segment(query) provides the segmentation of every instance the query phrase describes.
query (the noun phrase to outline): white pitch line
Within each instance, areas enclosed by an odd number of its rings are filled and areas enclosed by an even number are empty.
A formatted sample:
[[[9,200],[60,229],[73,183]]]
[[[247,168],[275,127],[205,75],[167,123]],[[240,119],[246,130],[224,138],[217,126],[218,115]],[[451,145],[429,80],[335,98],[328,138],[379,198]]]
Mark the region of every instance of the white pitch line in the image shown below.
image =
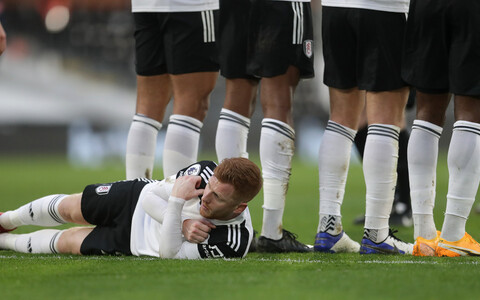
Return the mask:
[[[80,256],[76,256],[46,255],[24,256],[20,257],[15,255],[0,255],[0,259],[27,259],[32,260],[73,259],[73,258],[83,260],[128,260],[147,261],[158,260],[161,258],[151,257],[142,257],[120,256]],[[243,259],[223,259],[226,261],[232,261],[247,262],[251,261],[256,262],[275,262],[316,264],[327,264],[352,263],[352,261],[331,259],[323,260],[285,259],[265,258],[247,258]],[[395,261],[369,260],[361,261],[354,261],[358,264],[389,264],[396,265],[409,264],[413,265],[417,264],[422,265],[437,265],[441,263],[434,261],[413,261],[415,260]],[[456,265],[479,265],[480,261],[452,262]]]
[[[18,259],[41,260],[49,260],[56,259],[60,260],[65,259],[65,260],[69,259],[90,260],[139,260],[146,261],[157,260],[160,258],[150,257],[142,257],[120,256],[81,256],[73,255],[75,256],[70,255],[66,256],[56,255],[44,255],[24,256],[20,257],[15,255],[10,256],[6,255],[0,255],[0,259]]]
[[[329,260],[314,260],[292,259],[285,259],[263,258],[247,258],[244,260],[264,262],[274,262],[279,261],[277,262],[298,263],[312,263],[325,264],[336,263],[334,264],[343,263],[351,263],[353,261],[328,259]],[[434,261],[415,261],[411,260],[399,261],[392,261],[370,260],[364,261],[355,261],[355,263],[360,264],[418,264],[437,265],[441,263]],[[454,264],[461,265],[476,265],[480,264],[480,261],[470,261],[466,262],[458,262]]]

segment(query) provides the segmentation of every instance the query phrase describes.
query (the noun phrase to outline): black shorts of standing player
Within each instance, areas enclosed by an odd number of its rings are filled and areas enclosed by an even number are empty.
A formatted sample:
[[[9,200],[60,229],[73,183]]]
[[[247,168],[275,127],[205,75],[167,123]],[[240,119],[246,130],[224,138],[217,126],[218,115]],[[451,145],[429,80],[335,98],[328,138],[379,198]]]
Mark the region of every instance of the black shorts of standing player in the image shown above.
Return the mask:
[[[131,220],[141,191],[146,184],[153,181],[146,179],[134,179],[136,180],[122,181],[113,183],[88,185],[84,190],[81,201],[81,211],[86,221],[96,226],[91,233],[87,235],[81,246],[80,252],[84,255],[100,255],[104,254],[121,255],[132,255],[130,248]]]
[[[339,89],[346,89],[357,87],[361,90],[374,91],[386,91],[399,89],[406,85],[401,78],[401,60],[404,34],[406,23],[406,15],[402,13],[387,12],[364,9],[329,7],[323,6],[322,11],[322,26],[323,52],[325,60],[324,82],[327,86]]]
[[[247,48],[247,73],[257,77],[272,77],[285,74],[289,66],[294,66],[298,68],[300,72],[300,78],[310,78],[314,76],[313,59],[314,61],[313,28],[310,3],[306,2],[274,1],[270,0],[252,0],[252,5],[249,20],[249,34]]]
[[[480,95],[480,0],[446,0],[442,1],[428,0],[412,0],[411,6],[412,12],[409,16],[406,32],[405,48],[403,60],[402,75],[405,81],[424,93],[445,93],[450,92],[457,95],[474,96]]]
[[[215,23],[218,17],[218,10],[211,11],[160,13],[133,13],[135,25],[136,71],[137,75],[148,76],[167,74],[181,74],[197,72],[219,71],[218,53],[215,41]]]
[[[217,42],[219,54],[220,72],[222,76],[228,79],[234,79],[238,78],[249,79],[255,79],[255,77],[247,74],[247,46],[249,27],[248,28],[251,5],[251,0],[220,0],[220,10],[218,20],[218,27]]]

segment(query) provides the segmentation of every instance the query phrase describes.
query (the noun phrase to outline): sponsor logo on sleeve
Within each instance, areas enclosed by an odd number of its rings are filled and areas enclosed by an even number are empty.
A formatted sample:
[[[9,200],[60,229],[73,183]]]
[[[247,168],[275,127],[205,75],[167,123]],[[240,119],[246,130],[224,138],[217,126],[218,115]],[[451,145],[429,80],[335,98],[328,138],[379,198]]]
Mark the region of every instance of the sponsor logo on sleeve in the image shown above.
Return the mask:
[[[224,253],[215,245],[211,246],[212,245],[200,244],[201,247],[204,252],[205,257],[208,258],[220,258],[225,257]]]
[[[201,167],[200,164],[197,164],[190,166],[184,173],[183,175],[198,175],[200,172]]]

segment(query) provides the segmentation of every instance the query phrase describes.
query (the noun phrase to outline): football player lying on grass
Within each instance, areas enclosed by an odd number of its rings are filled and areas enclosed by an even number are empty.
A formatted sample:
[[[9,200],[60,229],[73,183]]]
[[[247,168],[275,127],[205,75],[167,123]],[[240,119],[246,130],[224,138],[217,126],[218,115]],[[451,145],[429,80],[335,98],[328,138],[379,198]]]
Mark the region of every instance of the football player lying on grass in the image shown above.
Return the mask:
[[[192,165],[161,181],[145,179],[137,179],[104,184],[96,184],[87,186],[82,193],[69,195],[60,194],[47,196],[33,201],[15,210],[6,212],[0,215],[0,248],[25,253],[59,253],[89,255],[98,255],[102,254],[146,256],[185,259],[244,257],[247,253],[253,236],[253,230],[247,204],[258,193],[262,186],[260,169],[252,162],[244,158],[226,159],[217,166],[213,161],[202,161]],[[21,225],[55,226],[66,223],[96,226],[74,227],[63,230],[45,229],[25,234],[13,234],[8,232]]]

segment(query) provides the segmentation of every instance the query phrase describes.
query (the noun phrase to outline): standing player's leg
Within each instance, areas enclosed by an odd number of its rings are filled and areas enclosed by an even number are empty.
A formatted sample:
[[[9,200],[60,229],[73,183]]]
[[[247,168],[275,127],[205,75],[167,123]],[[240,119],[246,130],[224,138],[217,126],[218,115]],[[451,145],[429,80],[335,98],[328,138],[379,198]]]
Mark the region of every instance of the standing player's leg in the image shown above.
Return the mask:
[[[409,162],[410,174],[415,173],[415,178],[411,178],[412,198],[412,207],[414,211],[415,239],[414,255],[434,255],[447,256],[470,255],[468,249],[478,248],[478,244],[465,233],[465,226],[478,186],[478,156],[475,144],[478,142],[479,104],[478,98],[480,89],[478,72],[475,67],[479,62],[479,22],[477,17],[480,6],[465,2],[440,3],[433,1],[412,1],[407,27],[406,42],[402,75],[407,82],[417,87],[418,100],[417,118],[414,122],[415,144],[411,141],[409,145]],[[433,208],[435,203],[436,171],[436,162],[438,150],[438,140],[441,134],[446,110],[450,97],[449,92],[456,94],[455,101],[455,123],[448,154],[449,182],[447,201],[447,209],[440,239],[433,218]],[[464,249],[457,252],[457,245]],[[470,184],[475,184],[474,192]],[[453,18],[455,26],[451,26]],[[440,246],[440,240],[445,246]]]
[[[399,150],[397,168],[397,181],[395,191],[394,201],[390,218],[390,225],[408,227],[413,226],[410,194],[409,179],[407,155],[408,142],[410,135],[410,131],[406,128],[405,122],[399,133]]]
[[[350,15],[345,8],[327,7],[322,7],[322,26],[323,52],[325,64],[324,83],[329,86],[330,102],[330,117],[320,144],[318,157],[319,181],[319,219],[315,239],[314,250],[322,252],[358,252],[360,247],[358,243],[350,239],[344,232],[342,223],[341,206],[343,202],[352,146],[365,105],[365,91],[358,89],[358,79],[356,75],[357,61],[357,41],[351,37],[356,36],[356,26],[351,26]]]
[[[171,75],[174,98],[173,114],[170,118],[165,140],[163,159],[164,176],[166,177],[174,174],[183,168],[197,161],[200,133],[208,108],[210,94],[214,87],[218,76],[218,72],[198,72],[189,74],[175,75]]]
[[[449,186],[448,184],[447,204],[443,226],[436,253],[439,256],[480,255],[480,244],[465,232],[465,226],[478,190],[480,179],[480,75],[478,71],[478,65],[480,65],[480,21],[478,17],[480,13],[480,5],[477,1],[455,1],[447,7],[448,15],[454,19],[453,25],[449,22],[449,33],[454,33],[449,45],[452,51],[449,51],[449,91],[455,94],[455,122],[448,152]]]
[[[287,74],[271,78],[263,78],[262,82],[260,95],[264,116],[262,122],[262,126],[260,140],[260,158],[264,183],[263,187],[264,195],[264,206],[263,223],[261,236],[275,240],[281,239],[283,235],[282,226],[282,221],[286,196],[291,170],[291,162],[294,152],[294,144],[295,134],[291,114],[292,96],[298,80],[298,71],[291,66]]]
[[[292,105],[295,90],[300,78],[310,78],[314,76],[313,65],[313,29],[310,2],[271,1],[253,1],[250,17],[247,74],[261,78],[260,96],[264,115],[260,139],[260,157],[264,182],[264,212],[262,233],[258,240],[257,248],[258,252],[303,252],[312,251],[312,248],[297,241],[295,235],[282,228],[282,221],[291,169],[291,162],[294,152],[294,145],[295,133],[293,128]]]
[[[216,135],[216,140],[215,144],[218,161],[219,162],[226,158],[237,157],[243,157],[248,158],[247,145],[248,136],[250,125],[250,118],[253,112],[258,84],[258,80],[240,78],[230,79],[226,78],[226,89],[225,102],[220,114]]]
[[[465,230],[466,223],[476,196],[480,181],[480,97],[472,97],[455,95],[455,117],[457,121],[454,124],[448,155],[449,181],[447,199],[447,204],[444,221],[442,228],[441,234],[436,251],[436,256],[463,256],[467,255],[480,256],[480,244],[473,239]]]
[[[295,135],[292,117],[292,104],[294,92],[299,80],[299,70],[291,65],[285,74],[269,78],[262,78],[260,97],[264,114],[260,139],[260,158],[262,167],[264,200],[263,209],[263,222],[261,234],[257,246],[259,252],[306,252],[310,250],[307,246],[297,241],[293,235],[282,227],[282,222],[291,169],[291,163],[295,147],[294,143]]]
[[[392,212],[390,216],[390,226],[403,226],[408,227],[413,225],[410,195],[409,178],[407,156],[407,152],[408,142],[410,135],[409,129],[406,128],[406,124],[404,124],[399,135],[399,151],[397,169],[397,183],[395,191],[394,203],[392,208]],[[360,158],[363,159],[363,156],[368,129],[368,126],[365,115],[365,123],[361,122],[354,140],[354,144],[360,155]],[[364,225],[365,219],[365,215],[363,214],[356,217],[353,222],[356,225]]]
[[[162,19],[168,17],[168,13],[134,13],[135,31],[135,67],[137,75],[137,90],[136,113],[132,121],[127,140],[126,153],[126,175],[127,179],[142,177],[151,178],[153,173],[157,136],[163,120],[166,107],[172,95],[171,83],[167,72],[165,48],[163,38],[165,30]]]
[[[326,252],[358,252],[360,247],[358,243],[352,240],[343,231],[341,212],[341,206],[343,202],[348,171],[351,153],[352,145],[364,106],[365,91],[361,91],[356,88],[345,90],[333,88],[329,88],[330,94],[330,119],[326,127],[319,149],[319,219],[316,238],[315,239],[315,251]]]
[[[416,117],[413,124],[407,151],[410,185],[415,244],[414,245],[413,256],[430,256],[434,255],[439,233],[436,229],[433,214],[435,202],[437,161],[439,149],[439,140],[442,133],[445,119],[445,113],[450,100],[449,89],[449,70],[451,66],[449,55],[451,47],[445,41],[450,40],[451,33],[449,27],[451,11],[444,3],[429,0],[427,1],[411,1],[405,36],[405,45],[402,58],[402,79],[416,89]]]
[[[141,177],[152,178],[157,140],[158,133],[162,126],[161,123],[164,117],[166,107],[172,95],[171,86],[169,75],[163,74],[164,75],[146,76],[137,75],[137,102],[136,113],[134,117],[128,134],[126,156],[126,179],[132,179]]]
[[[401,241],[394,237],[389,228],[389,219],[392,208],[397,177],[398,145],[400,127],[403,121],[405,107],[408,95],[408,87],[382,92],[367,92],[367,118],[369,122],[369,126],[365,148],[363,163],[363,167],[366,186],[366,207],[364,236],[362,242],[361,253],[390,253],[411,254],[413,245]]]
[[[394,237],[389,229],[389,217],[391,213],[397,176],[398,144],[400,127],[402,126],[409,89],[401,79],[401,53],[406,22],[406,14],[374,10],[353,9],[353,19],[350,11],[342,11],[346,19],[356,26],[355,33],[361,39],[354,39],[351,43],[357,47],[355,54],[357,59],[353,73],[359,89],[366,91],[366,113],[369,126],[365,146],[363,161],[363,166],[366,188],[366,200],[365,229],[360,250],[361,254],[382,253],[406,254],[411,252],[412,245],[403,242]],[[342,39],[333,35],[332,40]]]
[[[434,220],[433,210],[435,205],[436,185],[436,174],[439,146],[439,140],[442,133],[445,120],[445,113],[450,101],[450,95],[447,93],[425,93],[417,89],[417,108],[416,117],[413,123],[411,134],[408,146],[408,164],[410,180],[410,184],[412,208],[412,214],[414,225],[414,239],[416,240],[413,254],[417,256],[430,256],[434,255],[435,247],[434,245],[438,235]]]
[[[170,14],[165,40],[167,70],[170,75],[174,99],[173,108],[173,113],[170,117],[165,139],[163,154],[163,169],[165,177],[175,174],[181,169],[197,161],[200,133],[208,108],[210,94],[214,88],[218,75],[219,66],[218,61],[218,52],[216,46],[216,33],[218,10],[198,11]]]
[[[217,44],[218,44],[221,75],[226,78],[226,88],[224,105],[221,111],[217,128],[215,144],[218,162],[230,157],[244,157],[248,158],[247,143],[250,125],[250,118],[253,113],[259,81],[259,79],[247,74],[248,21],[252,1],[246,0],[233,1],[229,0],[220,0],[220,6],[218,36]]]

